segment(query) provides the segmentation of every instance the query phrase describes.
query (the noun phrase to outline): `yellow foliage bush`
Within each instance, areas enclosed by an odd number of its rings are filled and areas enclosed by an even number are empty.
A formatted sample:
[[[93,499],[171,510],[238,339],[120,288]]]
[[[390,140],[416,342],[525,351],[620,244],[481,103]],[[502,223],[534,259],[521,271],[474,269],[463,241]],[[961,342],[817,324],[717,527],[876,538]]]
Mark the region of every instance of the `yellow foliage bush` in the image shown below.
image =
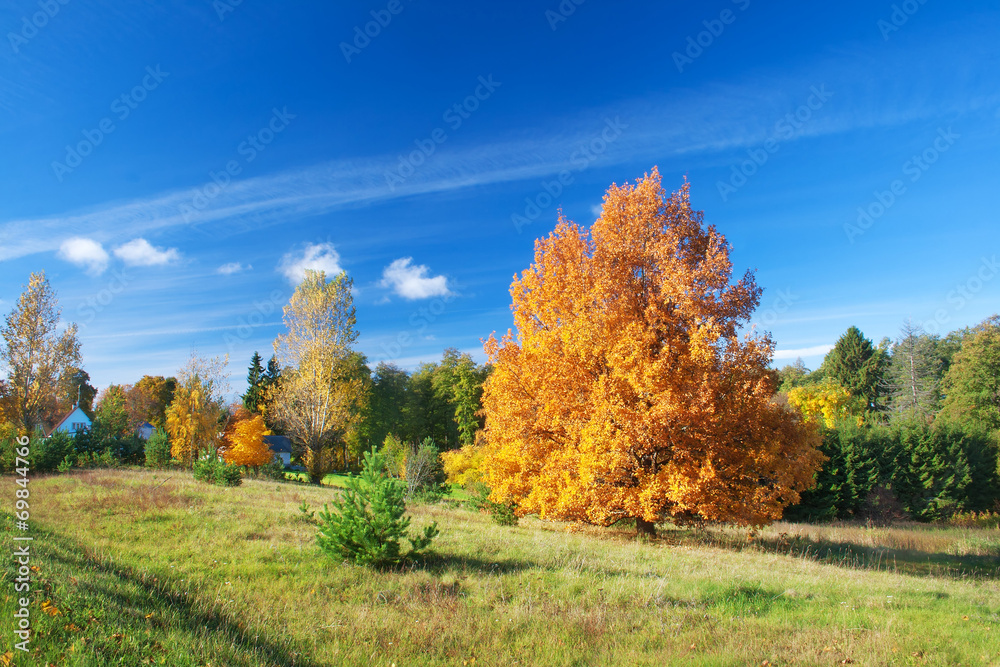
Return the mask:
[[[270,433],[265,424],[263,418],[260,414],[256,414],[251,418],[240,420],[235,426],[224,455],[225,462],[235,465],[256,467],[270,463],[275,457],[263,438]]]
[[[796,387],[788,392],[788,402],[799,410],[807,420],[818,422],[821,418],[827,427],[833,428],[839,419],[852,414],[853,401],[849,391],[828,377],[820,384]]]
[[[461,449],[444,452],[440,455],[443,461],[443,468],[449,483],[458,484],[464,487],[468,487],[481,480],[480,465],[483,458],[483,450],[481,446],[475,445],[465,445]]]

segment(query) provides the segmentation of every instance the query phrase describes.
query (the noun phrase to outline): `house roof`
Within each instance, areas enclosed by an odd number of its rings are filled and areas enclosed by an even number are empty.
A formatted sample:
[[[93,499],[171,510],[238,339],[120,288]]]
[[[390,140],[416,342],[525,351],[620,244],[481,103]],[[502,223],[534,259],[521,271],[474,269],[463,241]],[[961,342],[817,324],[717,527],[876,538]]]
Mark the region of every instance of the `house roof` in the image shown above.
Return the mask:
[[[67,422],[68,422],[75,413],[79,411],[89,425],[92,422],[83,410],[78,407],[80,406],[74,406],[72,410],[45,434],[48,437]]]
[[[286,436],[272,435],[270,436],[264,436],[263,440],[267,443],[272,451],[278,453],[292,453],[291,440]]]

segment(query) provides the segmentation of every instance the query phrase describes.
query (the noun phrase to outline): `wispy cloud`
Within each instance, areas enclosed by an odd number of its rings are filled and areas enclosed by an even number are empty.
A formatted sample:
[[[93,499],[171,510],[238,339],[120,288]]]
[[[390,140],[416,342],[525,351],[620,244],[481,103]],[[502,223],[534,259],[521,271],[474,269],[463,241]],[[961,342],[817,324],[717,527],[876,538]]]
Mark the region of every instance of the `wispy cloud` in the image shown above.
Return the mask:
[[[237,324],[207,327],[172,328],[124,331],[102,334],[88,334],[87,340],[112,339],[165,336],[170,337],[186,334],[227,331],[235,331],[245,325]],[[255,324],[255,328],[260,328],[282,326],[284,322],[278,321]]]
[[[341,272],[340,256],[332,243],[321,243],[317,244],[307,243],[304,248],[287,253],[282,257],[277,270],[286,277],[290,283],[296,285],[304,279],[306,270],[323,271],[329,279]]]
[[[0,223],[0,261],[58,249],[65,240],[85,234],[98,243],[110,244],[165,229],[185,227],[215,237],[311,217],[349,206],[514,181],[547,178],[583,160],[586,147],[598,138],[608,118],[618,118],[629,127],[599,155],[602,166],[628,163],[651,164],[699,155],[710,156],[757,145],[772,136],[775,123],[802,104],[811,86],[825,84],[844,105],[832,103],[788,140],[835,134],[857,129],[897,125],[925,118],[953,117],[1000,105],[1000,94],[971,69],[953,72],[947,91],[903,90],[890,87],[893,96],[887,100],[884,83],[894,81],[896,68],[916,68],[925,56],[908,50],[900,53],[879,51],[880,70],[871,70],[872,52],[862,49],[805,63],[797,69],[761,73],[756,79],[707,85],[699,89],[674,92],[669,98],[626,100],[551,121],[549,126],[512,131],[494,143],[443,148],[405,183],[389,189],[385,173],[399,160],[395,154],[333,161],[234,182],[203,208],[194,210],[189,205],[197,190],[192,188],[156,194],[132,201],[111,202],[88,210]],[[866,71],[867,77],[857,78],[856,71]]]
[[[157,248],[143,238],[138,238],[114,248],[114,255],[125,262],[129,266],[162,266],[179,260],[180,254],[177,249],[169,249]]]
[[[448,288],[446,276],[440,275],[432,277],[428,275],[430,269],[424,265],[412,265],[412,257],[405,257],[394,261],[384,269],[380,286],[392,288],[397,295],[409,300],[414,300],[451,294]]]
[[[806,357],[824,355],[834,348],[834,344],[826,344],[806,348],[782,350],[775,350],[774,357],[775,360],[794,359],[801,357]]]
[[[74,237],[64,241],[60,246],[57,255],[62,259],[79,266],[85,267],[88,274],[93,275],[99,275],[106,270],[109,260],[109,255],[100,243],[86,237]]]
[[[231,275],[247,271],[252,270],[252,265],[244,265],[239,262],[231,262],[223,265],[216,269],[216,273],[223,275]]]

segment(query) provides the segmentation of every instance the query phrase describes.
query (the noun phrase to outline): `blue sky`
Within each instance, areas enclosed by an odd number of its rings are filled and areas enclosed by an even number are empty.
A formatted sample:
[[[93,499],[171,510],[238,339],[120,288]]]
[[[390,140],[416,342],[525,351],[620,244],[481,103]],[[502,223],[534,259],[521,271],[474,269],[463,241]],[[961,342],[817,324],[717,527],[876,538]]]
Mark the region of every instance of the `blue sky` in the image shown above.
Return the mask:
[[[177,371],[194,349],[204,356],[230,353],[233,390],[239,392],[251,352],[270,353],[283,305],[303,267],[344,268],[355,281],[361,352],[411,368],[451,346],[481,356],[480,338],[511,327],[509,283],[532,259],[533,241],[553,229],[559,206],[575,222],[592,223],[608,184],[633,180],[657,164],[669,189],[691,180],[693,204],[730,239],[737,275],[752,267],[765,290],[757,319],[778,341],[777,366],[802,356],[811,368],[848,325],[857,325],[871,338],[893,337],[907,317],[941,333],[977,323],[997,310],[997,212],[1000,202],[1000,12],[993,1],[797,3],[744,0],[696,3],[565,1],[467,3],[418,0],[275,3],[241,0],[112,3],[93,0],[13,0],[0,9],[0,312],[8,312],[31,272],[44,269],[58,292],[65,320],[80,323],[85,367],[99,387]]]

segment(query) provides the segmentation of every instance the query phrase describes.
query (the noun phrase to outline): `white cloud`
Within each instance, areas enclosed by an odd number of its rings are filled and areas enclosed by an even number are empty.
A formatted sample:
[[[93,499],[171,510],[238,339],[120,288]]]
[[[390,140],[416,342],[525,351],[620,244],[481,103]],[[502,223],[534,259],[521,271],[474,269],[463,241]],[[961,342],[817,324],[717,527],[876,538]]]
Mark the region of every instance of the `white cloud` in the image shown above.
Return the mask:
[[[806,357],[824,355],[834,348],[834,344],[825,344],[806,348],[786,350],[778,350],[774,352],[774,360],[785,359],[795,359],[799,357]]]
[[[181,256],[176,248],[164,249],[155,247],[143,238],[138,238],[117,247],[113,251],[116,257],[121,258],[128,266],[156,266],[165,265],[178,260]]]
[[[243,265],[239,262],[232,262],[220,266],[215,272],[222,275],[230,275],[243,272],[244,271],[252,270],[252,265]]]
[[[394,260],[383,272],[383,277],[380,283],[381,287],[392,287],[396,294],[410,300],[428,298],[434,296],[443,296],[451,293],[447,285],[447,278],[442,275],[427,278],[429,267],[422,265],[411,265],[412,260],[411,256]]]
[[[324,271],[328,279],[343,271],[339,264],[340,257],[333,244],[329,243],[321,243],[317,244],[307,243],[302,251],[286,253],[282,258],[277,269],[292,283],[296,285],[304,279],[306,270]]]
[[[603,213],[603,204],[598,205],[593,205],[590,210],[595,219],[600,217]]]
[[[87,273],[91,275],[99,275],[106,270],[110,256],[100,243],[89,238],[75,237],[66,240],[60,246],[57,254],[60,258],[76,265],[86,267]]]

